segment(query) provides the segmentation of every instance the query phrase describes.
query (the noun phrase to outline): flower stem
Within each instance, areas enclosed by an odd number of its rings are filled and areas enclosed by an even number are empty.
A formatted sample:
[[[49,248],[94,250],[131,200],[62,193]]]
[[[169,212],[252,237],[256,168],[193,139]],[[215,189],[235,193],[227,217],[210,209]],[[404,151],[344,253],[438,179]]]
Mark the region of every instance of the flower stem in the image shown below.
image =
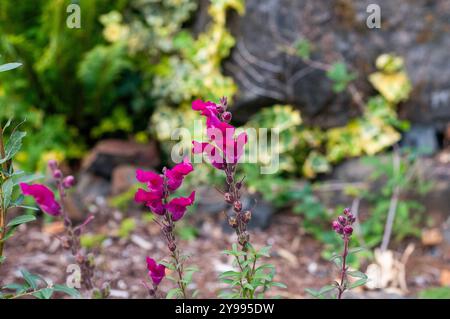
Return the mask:
[[[79,237],[75,233],[72,223],[71,219],[69,217],[65,207],[65,197],[66,195],[61,181],[57,181],[57,185],[60,201],[61,209],[64,221],[64,226],[72,245],[71,246],[71,252],[77,263],[80,266],[82,274],[82,281],[87,290],[90,290],[94,288],[92,280],[92,269],[89,269],[86,263],[90,263],[91,262],[84,257],[80,263],[77,257],[79,254],[81,248],[80,241]],[[85,223],[87,223],[91,220],[87,219]]]
[[[0,188],[0,199],[1,203],[0,208],[0,257],[4,256],[3,255],[4,244],[3,240],[5,232],[6,216],[6,209],[3,205],[3,195]],[[0,127],[0,154],[1,158],[5,158],[5,151],[3,137],[3,130],[1,126]],[[5,161],[2,165],[2,168],[5,172],[7,169],[7,164]],[[4,182],[4,177],[2,173],[1,176],[2,183],[0,183],[0,187],[3,182]]]
[[[179,250],[175,242],[175,233],[174,235],[175,224],[172,219],[171,215],[166,211],[164,216],[165,218],[165,222],[167,231],[165,232],[166,238],[173,261],[178,277],[177,283],[180,290],[184,299],[188,299],[186,289],[186,285],[184,281],[183,270],[183,264],[180,260],[180,255]],[[167,200],[164,201],[167,202]]]
[[[347,268],[346,265],[346,259],[348,255],[348,247],[349,239],[346,235],[344,238],[344,250],[342,256],[342,261],[341,278],[340,283],[338,289],[338,299],[341,299],[343,293],[346,289],[345,285]]]

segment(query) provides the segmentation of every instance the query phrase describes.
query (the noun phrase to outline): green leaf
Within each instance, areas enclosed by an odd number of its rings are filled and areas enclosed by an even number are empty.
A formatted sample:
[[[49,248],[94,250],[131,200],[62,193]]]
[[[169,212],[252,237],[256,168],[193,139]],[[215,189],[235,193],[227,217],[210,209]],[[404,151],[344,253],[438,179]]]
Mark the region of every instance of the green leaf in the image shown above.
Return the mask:
[[[0,256],[0,264],[4,263],[4,262],[6,259],[6,257],[4,256]]]
[[[308,40],[302,39],[297,42],[295,46],[297,51],[297,53],[301,58],[306,60],[310,59],[311,51],[311,44]]]
[[[69,287],[65,285],[60,285],[58,284],[53,286],[54,291],[61,292],[73,297],[78,298],[82,297],[78,290]]]
[[[17,226],[12,226],[14,227],[9,227],[6,232],[4,236],[0,241],[0,242],[4,242],[14,235],[15,229],[16,231]]]
[[[270,254],[271,246],[264,246],[266,247],[262,247],[256,254],[257,259],[258,258],[262,256],[269,257],[270,257]]]
[[[22,268],[21,273],[24,279],[33,290],[37,290],[38,286],[38,282],[40,279],[40,277],[33,274]]]
[[[16,131],[14,131],[11,135],[6,145],[5,150],[5,157],[1,159],[0,160],[0,164],[2,164],[6,162],[12,158],[20,149],[22,145],[22,139],[26,136],[26,132]]]
[[[45,175],[38,173],[36,174],[31,174],[25,175],[15,178],[15,185],[17,185],[20,183],[30,183],[39,179],[41,179],[45,177]]]
[[[19,67],[23,64],[21,63],[9,63],[1,65],[0,66],[0,72],[3,72],[8,71]]]
[[[366,278],[362,278],[364,279],[360,279],[351,284],[348,288],[348,289],[352,289],[363,285],[367,283],[366,282],[369,280]]]
[[[11,201],[12,193],[14,184],[12,179],[9,179],[4,182],[2,186],[3,202],[3,207],[7,209],[8,208]]]
[[[367,279],[368,278],[367,275],[359,271],[347,271],[347,274],[352,277]]]
[[[241,274],[239,272],[233,271],[228,271],[221,273],[219,276],[219,278],[229,278],[227,277],[239,278]]]
[[[26,215],[24,215],[18,216],[11,220],[7,225],[7,227],[11,227],[16,226],[36,220],[36,218],[34,215],[28,214]]]
[[[244,286],[244,288],[248,289],[252,291],[255,289],[251,284],[247,283],[245,283]]]
[[[326,285],[318,290],[307,288],[304,290],[308,293],[314,297],[316,297],[316,298],[321,296],[328,292],[332,291],[332,290],[336,289],[336,287],[332,285]]]
[[[15,283],[11,283],[13,284],[9,284],[3,287],[2,288],[2,289],[13,290],[15,291],[15,294],[20,294],[25,292],[28,290],[29,286],[27,285]]]
[[[181,290],[179,289],[181,288],[174,288],[170,290],[169,290],[166,296],[166,299],[176,299],[176,298],[181,296],[182,294]]]
[[[354,247],[356,248],[349,249],[348,254],[355,254],[362,251],[367,250],[363,247]]]
[[[353,81],[356,77],[356,75],[348,72],[347,67],[345,64],[341,62],[337,62],[336,64],[335,62],[327,72],[327,77],[333,81],[334,83],[333,87],[333,91],[337,93],[341,92],[346,89],[347,86],[349,82]]]
[[[274,282],[270,283],[270,286],[283,288],[287,288],[288,287],[284,284],[279,282]]]
[[[9,118],[7,122],[4,126],[3,128],[3,132],[5,132],[6,129],[11,125],[12,119],[13,118]]]
[[[43,289],[33,293],[32,295],[39,299],[50,299],[53,294],[54,290],[51,288],[45,288]]]

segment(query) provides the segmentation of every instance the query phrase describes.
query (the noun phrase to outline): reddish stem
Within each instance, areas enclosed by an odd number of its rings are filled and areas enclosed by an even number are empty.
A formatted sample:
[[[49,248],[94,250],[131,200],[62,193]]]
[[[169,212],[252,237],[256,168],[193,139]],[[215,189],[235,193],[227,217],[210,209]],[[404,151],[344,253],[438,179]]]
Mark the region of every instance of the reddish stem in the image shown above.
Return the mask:
[[[342,263],[341,276],[341,280],[339,285],[338,294],[338,299],[341,299],[342,297],[343,292],[347,289],[346,288],[344,285],[344,284],[346,277],[346,270],[347,272],[346,265],[346,260],[348,253],[348,249],[349,237],[345,236],[344,239],[344,249],[342,257]]]

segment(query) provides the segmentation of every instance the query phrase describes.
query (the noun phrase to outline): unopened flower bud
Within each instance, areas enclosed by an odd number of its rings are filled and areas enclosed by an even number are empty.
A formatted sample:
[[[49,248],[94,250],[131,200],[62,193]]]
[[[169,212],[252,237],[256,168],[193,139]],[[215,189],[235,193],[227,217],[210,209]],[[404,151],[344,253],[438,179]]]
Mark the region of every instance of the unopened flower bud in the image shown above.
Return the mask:
[[[227,106],[228,102],[227,97],[223,96],[225,97],[220,98],[220,103],[225,109]]]
[[[335,221],[337,220],[333,221],[332,226],[333,230],[340,234],[342,234],[343,230],[343,228],[341,224],[337,221]]]
[[[63,176],[61,170],[57,169],[56,168],[53,172],[53,177],[56,179],[58,179],[62,177]]]
[[[353,232],[353,228],[350,226],[348,225],[344,227],[343,230],[344,234],[347,235],[351,235]]]
[[[346,223],[346,218],[344,216],[340,216],[338,217],[338,221],[341,225],[345,225]]]
[[[172,242],[170,243],[169,243],[168,247],[171,252],[174,252],[176,249],[176,244]]]
[[[229,112],[224,112],[222,115],[222,119],[226,122],[230,122],[232,118],[232,114]]]
[[[225,108],[221,105],[217,105],[216,110],[217,108],[218,113],[223,114],[221,113],[225,112]]]
[[[247,223],[251,220],[252,215],[251,211],[248,210],[244,212],[243,216],[243,220],[246,224]]]
[[[70,175],[66,177],[65,177],[62,184],[64,188],[68,189],[69,188],[73,187],[75,184],[75,180],[74,176]]]
[[[48,162],[48,166],[52,172],[53,171],[56,169],[57,169],[58,164],[56,160],[49,160]]]
[[[77,227],[79,228],[74,229],[74,234],[77,238],[78,237],[81,235],[81,227]]]
[[[233,196],[229,193],[228,192],[224,194],[224,198],[227,203],[232,204],[234,201]]]
[[[230,217],[228,220],[230,226],[234,228],[236,228],[238,225],[237,221],[235,217]]]
[[[242,184],[244,183],[241,182],[237,182],[236,185],[235,185],[238,190],[242,188]]]
[[[234,207],[233,207],[236,212],[240,212],[242,209],[242,202],[238,200],[234,202]]]
[[[351,225],[356,219],[352,213],[349,213],[347,217],[348,220]]]
[[[72,224],[71,220],[69,218],[65,218],[64,221],[64,225],[66,228],[70,228],[70,227]]]
[[[345,208],[343,212],[343,214],[347,216],[350,212],[350,208]]]

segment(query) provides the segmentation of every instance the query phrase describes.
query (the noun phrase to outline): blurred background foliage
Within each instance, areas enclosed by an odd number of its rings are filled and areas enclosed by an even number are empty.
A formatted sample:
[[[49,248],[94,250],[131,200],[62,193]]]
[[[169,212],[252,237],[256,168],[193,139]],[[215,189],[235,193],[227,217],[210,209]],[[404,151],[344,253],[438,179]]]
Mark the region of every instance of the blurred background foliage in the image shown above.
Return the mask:
[[[194,31],[194,19],[200,1],[190,0],[48,0],[18,1],[0,0],[0,63],[11,61],[23,62],[23,67],[15,73],[4,72],[0,76],[0,121],[10,118],[26,118],[26,129],[29,133],[17,160],[26,171],[43,170],[48,159],[75,161],[81,158],[94,143],[103,138],[132,138],[142,143],[153,138],[159,141],[165,159],[169,158],[172,147],[179,142],[170,138],[181,127],[188,128],[194,138],[201,138],[201,133],[194,131],[194,121],[201,119],[190,107],[192,101],[197,98],[217,100],[220,96],[228,96],[231,103],[238,89],[232,78],[223,74],[221,64],[235,44],[235,39],[227,28],[227,12],[234,11],[241,16],[245,14],[245,0],[211,0],[208,6],[209,20],[201,31]],[[259,154],[256,164],[243,164],[242,168],[250,192],[258,191],[269,201],[280,207],[293,200],[296,204],[295,211],[304,214],[306,228],[324,242],[330,241],[333,234],[320,231],[330,212],[315,199],[310,184],[299,190],[293,185],[296,178],[303,177],[314,180],[320,174],[329,173],[334,165],[347,158],[376,154],[399,142],[402,131],[409,129],[408,123],[398,119],[396,106],[409,97],[411,86],[402,58],[393,54],[382,54],[374,63],[377,70],[367,79],[379,94],[367,98],[361,107],[360,116],[351,120],[345,126],[326,129],[304,125],[300,111],[289,105],[276,105],[262,109],[251,117],[242,128],[278,128],[280,137],[278,145],[270,145],[268,154]],[[337,61],[327,69],[326,75],[334,84],[332,89],[337,93],[343,92],[357,78],[357,74],[350,72],[343,61]],[[82,29],[66,28],[67,7],[71,3],[80,4]],[[314,45],[303,39],[293,45],[292,53],[308,62]],[[216,177],[217,172],[201,164],[189,180],[197,182]],[[281,168],[275,175],[260,175],[260,168],[271,163],[278,156]],[[370,246],[380,243],[381,233],[377,232],[374,239],[367,233]],[[191,137],[181,137],[181,148],[191,148]],[[406,221],[415,203],[401,209]],[[403,235],[415,233],[412,224]],[[382,225],[384,216],[380,213],[376,222]],[[121,196],[120,203],[127,201]]]

